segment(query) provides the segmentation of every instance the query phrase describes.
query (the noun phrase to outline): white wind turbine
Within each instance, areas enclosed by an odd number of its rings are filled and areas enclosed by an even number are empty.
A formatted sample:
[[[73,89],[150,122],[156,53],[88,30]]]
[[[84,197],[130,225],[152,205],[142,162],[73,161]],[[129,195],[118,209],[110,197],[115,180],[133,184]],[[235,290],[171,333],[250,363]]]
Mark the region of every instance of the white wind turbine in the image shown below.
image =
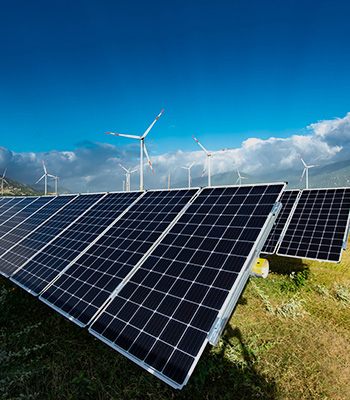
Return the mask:
[[[35,184],[39,183],[44,177],[45,187],[45,195],[47,195],[47,178],[48,176],[54,178],[56,177],[52,175],[47,173],[46,167],[44,161],[42,161],[44,170],[44,173],[41,177]]]
[[[131,170],[131,167],[128,169],[125,168],[122,164],[118,163],[118,165],[126,171],[126,191],[130,191],[131,190],[130,177],[131,174],[139,170],[139,168],[137,168],[133,170]]]
[[[55,180],[55,194],[58,195],[58,190],[57,185],[58,187],[58,181],[59,177],[57,176],[52,176]],[[49,176],[51,176],[50,174]]]
[[[194,164],[195,164],[196,160],[194,160],[194,161],[189,167],[181,166],[177,166],[180,168],[187,169],[188,171],[188,186],[190,189],[191,185],[191,176],[190,171]]]
[[[162,113],[163,113],[164,109],[163,109],[157,117],[145,132],[142,136],[130,135],[121,134],[109,132],[105,132],[108,134],[136,139],[140,140],[140,190],[143,190],[143,152],[144,152],[148,160],[149,165],[152,171],[153,174],[154,172],[151,162],[148,155],[144,142],[144,140],[146,136]]]
[[[304,168],[301,178],[300,183],[301,183],[305,174],[306,171],[306,189],[308,189],[308,169],[311,168],[321,166],[319,165],[309,165],[311,166],[306,165],[306,164],[299,153],[298,154],[304,166]]]
[[[208,186],[211,186],[211,156],[213,156],[215,154],[223,152],[227,150],[229,150],[229,148],[220,150],[221,151],[209,152],[207,151],[193,135],[192,136],[194,139],[196,141],[206,154],[206,159],[205,163],[204,168],[201,179],[202,180],[206,169],[207,163],[208,165]]]
[[[3,195],[3,186],[5,182],[8,186],[8,182],[5,180],[5,176],[7,169],[7,167],[4,171],[3,175],[1,177],[1,187],[2,197]]]
[[[238,175],[238,177],[235,183],[236,184],[238,183],[240,186],[242,183],[242,179],[249,179],[246,177],[241,176],[240,172],[239,172],[238,168],[236,168]]]

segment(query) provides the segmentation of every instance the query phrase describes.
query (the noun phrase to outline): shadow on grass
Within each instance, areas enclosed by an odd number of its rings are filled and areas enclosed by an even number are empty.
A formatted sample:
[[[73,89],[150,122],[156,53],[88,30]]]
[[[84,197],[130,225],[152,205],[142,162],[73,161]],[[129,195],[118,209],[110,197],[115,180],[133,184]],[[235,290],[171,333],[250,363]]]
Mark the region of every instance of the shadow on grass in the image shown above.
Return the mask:
[[[297,273],[308,269],[308,265],[304,263],[302,259],[293,258],[287,257],[282,257],[274,255],[270,255],[265,257],[269,261],[270,267],[270,271],[279,274],[285,275],[289,275],[293,272]]]
[[[277,387],[274,380],[256,370],[255,366],[256,362],[256,357],[253,351],[245,344],[239,327],[233,328],[227,324],[222,340],[222,345],[216,350],[208,346],[193,375],[188,386],[184,389],[185,394],[191,393],[191,398],[196,398],[195,391],[199,396],[199,386],[203,387],[202,393],[208,395],[208,398],[233,399],[251,399],[255,398],[276,400],[277,394]]]

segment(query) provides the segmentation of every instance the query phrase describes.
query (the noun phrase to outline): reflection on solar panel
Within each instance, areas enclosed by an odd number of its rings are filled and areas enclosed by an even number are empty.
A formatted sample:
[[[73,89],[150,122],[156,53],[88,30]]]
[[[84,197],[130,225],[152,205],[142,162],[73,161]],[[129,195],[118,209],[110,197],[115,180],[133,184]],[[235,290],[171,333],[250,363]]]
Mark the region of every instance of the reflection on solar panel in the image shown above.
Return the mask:
[[[45,204],[52,199],[46,198],[31,197],[31,198],[24,199],[21,203],[18,204],[13,208],[17,207],[21,208],[16,214],[0,225],[0,237],[6,234],[12,229],[20,224],[37,210],[44,204]],[[43,203],[42,198],[44,201]]]
[[[270,229],[273,222],[272,209],[285,185],[270,185],[247,186],[224,188],[208,188],[203,190],[171,229],[121,289],[107,307],[92,325],[90,332],[167,383],[176,388],[180,388],[185,385],[208,341],[215,343],[222,331],[248,278],[252,264],[258,256],[269,225]],[[74,288],[77,298],[81,298],[82,292],[73,282],[68,283]],[[61,296],[67,301],[63,291]]]
[[[349,224],[350,196],[350,188],[339,188],[335,189],[323,189],[303,190],[283,239],[277,253],[279,255],[302,258],[314,259],[335,262],[340,262],[341,255]]]
[[[0,216],[10,207],[10,203],[15,199],[13,198],[4,198],[0,205]]]
[[[8,208],[5,210],[3,212],[0,216],[0,224],[4,223],[4,222],[10,218],[19,211],[19,210],[24,207],[20,204],[23,202],[24,202],[28,201],[23,197],[16,197],[18,198],[14,198],[9,204],[8,202]]]
[[[298,190],[292,190],[290,191],[284,191],[281,198],[280,202],[282,203],[282,209],[278,216],[276,221],[262,249],[262,253],[269,254],[274,254],[275,252],[283,231],[291,214],[293,207],[298,196],[301,192]]]
[[[61,272],[95,239],[128,207],[142,194],[139,192],[109,193],[97,203],[64,231],[61,232],[49,245],[45,247],[19,270],[10,278],[16,283],[33,294],[38,294]]]
[[[10,276],[28,260],[53,239],[64,229],[89,207],[102,197],[104,194],[88,194],[90,195],[68,196],[61,196],[64,197],[70,197],[71,201],[61,209],[46,222],[33,232],[14,246],[1,256],[0,263],[0,267],[3,274]]]
[[[198,190],[189,190],[149,191],[76,261],[41,295],[41,299],[55,309],[80,325],[86,325],[105,302],[113,291],[141,259]]]

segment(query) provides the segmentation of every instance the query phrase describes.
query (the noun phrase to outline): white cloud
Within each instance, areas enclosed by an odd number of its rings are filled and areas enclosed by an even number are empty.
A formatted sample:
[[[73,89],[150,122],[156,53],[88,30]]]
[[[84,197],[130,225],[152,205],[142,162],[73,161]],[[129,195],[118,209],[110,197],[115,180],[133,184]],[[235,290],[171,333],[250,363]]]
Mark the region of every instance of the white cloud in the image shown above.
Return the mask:
[[[75,150],[59,152],[55,150],[43,153],[15,153],[4,147],[0,147],[0,172],[7,167],[9,177],[24,183],[33,184],[42,174],[42,160],[44,160],[49,172],[60,177],[59,184],[74,192],[122,190],[122,182],[125,178],[124,171],[117,165],[121,162],[126,168],[139,166],[139,147],[135,145],[130,145],[119,147],[110,144],[84,141],[78,144]],[[350,112],[343,118],[318,122],[310,125],[307,134],[293,135],[287,138],[280,138],[272,137],[266,140],[258,138],[250,138],[242,143],[241,147],[217,154],[212,157],[212,174],[222,173],[232,171],[237,165],[242,172],[262,177],[267,174],[280,170],[302,170],[302,166],[297,153],[301,153],[304,160],[308,163],[315,163],[323,165],[339,161],[350,160]],[[156,156],[150,155],[155,174],[153,176],[147,164],[144,169],[145,187],[156,187],[163,188],[167,187],[169,172],[171,176],[171,185],[187,184],[187,171],[178,167],[179,165],[186,166],[197,160],[191,172],[192,177],[200,177],[203,170],[205,155],[203,151],[185,152],[180,150]],[[138,189],[139,173],[135,172],[131,177],[131,188]]]

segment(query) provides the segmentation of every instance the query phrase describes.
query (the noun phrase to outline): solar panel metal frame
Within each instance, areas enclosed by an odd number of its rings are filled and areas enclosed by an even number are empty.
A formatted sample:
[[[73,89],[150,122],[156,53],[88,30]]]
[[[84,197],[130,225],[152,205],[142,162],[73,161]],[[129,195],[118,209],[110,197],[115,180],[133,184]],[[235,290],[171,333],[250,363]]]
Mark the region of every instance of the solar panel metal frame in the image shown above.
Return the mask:
[[[303,193],[308,191],[335,190],[350,190],[350,187],[334,187],[332,188],[319,188],[303,189],[298,197],[298,201],[295,205],[293,212],[291,212],[290,218],[284,229],[283,236],[281,234],[280,242],[276,252],[276,255],[283,257],[287,257],[291,258],[311,260],[323,262],[338,263],[341,261],[342,251],[340,251],[338,260],[331,260],[327,259],[315,258],[303,256],[298,256],[287,254],[280,253],[280,247],[284,239],[286,233],[291,222],[300,199]],[[347,226],[346,226],[343,238],[342,250],[346,249],[347,242],[350,230],[350,208],[347,221]]]
[[[14,197],[10,198],[5,198],[4,201],[7,200],[9,200],[3,203],[5,204],[0,204],[0,216],[6,212],[10,207],[5,207],[8,206],[15,198]]]
[[[6,221],[14,215],[10,215],[7,219],[5,214],[7,213],[13,209],[13,207],[14,207],[22,202],[25,198],[24,196],[18,196],[20,197],[15,197],[4,206],[8,205],[10,206],[0,214],[0,218],[1,218],[5,215],[5,220],[1,222],[0,220],[0,224],[1,224]],[[20,200],[16,202],[15,201],[15,200]]]
[[[100,334],[93,330],[91,326],[88,329],[90,333],[132,361],[175,389],[181,389],[186,385],[202,354],[208,342],[213,345],[216,344],[226,325],[249,278],[254,262],[259,256],[260,251],[281,209],[281,204],[279,200],[283,192],[282,189],[260,232],[237,278],[220,310],[216,319],[210,331],[197,354],[193,363],[187,374],[186,379],[180,385],[143,361],[141,361],[130,353],[126,351]],[[122,288],[129,280],[146,259],[145,257],[137,266],[123,281],[119,286],[121,286],[119,290],[115,290],[110,297],[108,303],[106,303],[89,323],[90,324],[94,323],[117,295]],[[170,230],[170,227],[166,232],[159,240],[152,250],[153,251]],[[239,187],[250,186],[270,186],[274,184],[259,184],[255,185],[239,185]],[[223,188],[238,187],[238,185],[230,186],[215,186],[215,188]],[[191,201],[192,203],[205,188],[202,188]],[[181,214],[181,217],[190,205],[190,203]],[[282,185],[285,189],[286,183],[275,183]],[[179,216],[173,226],[180,218]]]
[[[35,292],[16,280],[13,276],[36,256],[58,238],[95,206],[105,198],[108,194],[115,193],[126,193],[123,191],[119,191],[115,192],[108,192],[86,193],[81,195],[85,195],[106,194],[90,206],[72,222],[57,235],[48,242],[36,253],[32,256],[19,268],[11,275],[10,280],[25,290],[29,293],[35,296],[39,296],[49,287],[72,265],[84,254],[85,254],[91,246],[111,227],[118,221],[119,217],[121,218],[139,199],[143,197],[146,192],[138,191],[128,191],[128,193],[135,193],[139,192],[140,196],[130,205],[99,235],[80,253],[50,282],[45,286],[45,288],[38,293]],[[52,303],[47,303],[43,299],[42,301],[49,305],[57,311],[61,312],[50,304]],[[67,318],[69,316],[65,315]]]
[[[265,255],[271,255],[276,253],[277,252],[281,242],[289,225],[291,219],[294,213],[294,211],[297,206],[300,197],[302,192],[302,190],[296,189],[290,189],[292,190],[287,190],[283,191],[282,195],[287,192],[298,192],[298,194],[290,211],[287,219],[282,230],[280,235],[272,252],[267,252],[262,250],[261,253]],[[282,207],[280,213],[280,214],[283,213],[283,209],[284,205],[282,202]],[[276,225],[278,222],[276,218],[276,220]],[[268,240],[268,236],[267,239],[265,240]],[[272,233],[272,228],[271,231]]]
[[[141,196],[130,206],[103,232],[73,261],[41,292],[39,299],[47,305],[80,327],[84,328],[92,323],[98,316],[102,309],[104,309],[111,300],[109,296],[105,302],[95,314],[91,318],[88,322],[84,324],[78,320],[62,310],[44,298],[42,296],[47,289],[59,279],[62,274],[66,271],[83,255],[111,228],[131,209],[134,204],[138,204],[136,203],[149,192],[155,192],[164,191],[164,189],[157,189],[141,192],[143,196]],[[192,190],[198,190],[194,194],[191,199],[195,196],[199,194],[200,188],[196,187],[192,188],[188,188],[182,189],[177,188],[167,189],[167,191]],[[139,266],[141,260],[145,260],[149,254],[149,250],[145,254],[129,273],[127,276],[132,276],[130,272],[135,272]],[[183,212],[187,209],[190,204],[188,203],[181,209],[176,218],[176,222],[180,218]],[[122,287],[120,287],[122,281],[113,292],[120,291]],[[151,247],[152,251],[156,247],[155,243],[159,243],[158,239]],[[162,239],[164,235],[165,236],[164,232],[167,232],[167,228],[160,236]],[[170,224],[173,226],[172,221]]]
[[[78,195],[80,194],[65,194],[57,196],[56,196],[51,200],[53,200],[59,197],[72,197],[72,198],[69,202],[65,204],[53,213],[44,221],[38,225],[35,229],[31,231],[20,239],[17,243],[14,244],[3,253],[0,256],[0,263],[2,257],[12,250],[15,246],[19,245],[22,241],[29,237],[32,233],[36,232],[38,229],[49,221],[58,213],[67,206],[73,201],[80,196]],[[0,274],[8,278],[12,275],[15,271],[9,275],[5,273],[0,269]],[[5,235],[3,235],[0,239],[5,238],[7,234],[8,234],[13,230],[17,228],[18,227],[15,227]],[[44,207],[51,203],[52,202],[48,202]],[[35,216],[36,212],[32,214]],[[42,209],[41,207],[37,212]]]

